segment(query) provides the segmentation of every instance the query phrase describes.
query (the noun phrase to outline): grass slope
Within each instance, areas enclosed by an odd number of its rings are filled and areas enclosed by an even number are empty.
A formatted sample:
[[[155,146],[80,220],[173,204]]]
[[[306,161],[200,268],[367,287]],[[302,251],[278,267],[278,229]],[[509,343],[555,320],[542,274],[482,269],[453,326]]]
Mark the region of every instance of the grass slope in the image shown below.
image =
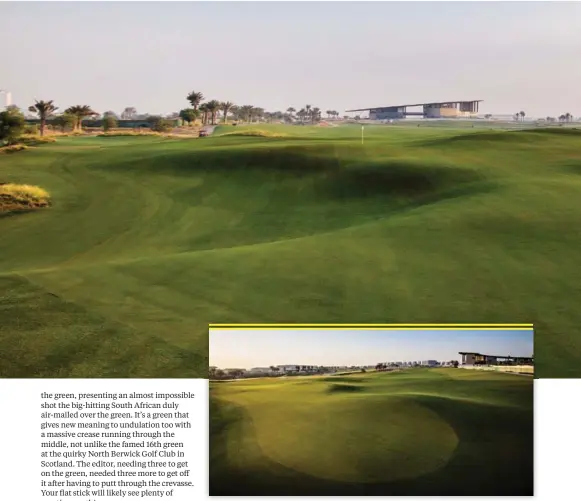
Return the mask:
[[[260,127],[286,137],[222,136],[190,141],[151,137],[65,138],[21,154],[0,156],[0,181],[42,186],[52,195],[51,209],[0,218],[0,376],[36,374],[68,376],[206,376],[208,322],[532,322],[537,325],[537,377],[581,376],[581,314],[577,306],[581,301],[581,235],[574,230],[581,215],[581,136],[575,131],[489,131],[412,127],[366,127],[365,145],[360,144],[358,127]],[[78,336],[97,349],[78,351]],[[28,292],[15,304],[19,289]]]
[[[210,495],[533,495],[533,393],[532,378],[454,369],[432,370],[411,370],[398,373],[372,373],[347,376],[247,380],[210,384]]]

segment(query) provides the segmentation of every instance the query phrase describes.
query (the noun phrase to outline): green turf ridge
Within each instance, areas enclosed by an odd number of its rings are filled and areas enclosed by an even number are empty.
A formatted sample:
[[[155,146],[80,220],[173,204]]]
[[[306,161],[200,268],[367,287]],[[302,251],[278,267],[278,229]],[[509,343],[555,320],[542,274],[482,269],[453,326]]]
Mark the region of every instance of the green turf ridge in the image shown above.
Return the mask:
[[[488,131],[434,127],[366,126],[365,144],[361,146],[359,126],[328,127],[259,126],[286,137],[218,136],[186,141],[151,137],[70,137],[37,147],[25,154],[0,156],[0,181],[41,186],[51,194],[52,206],[46,210],[0,218],[0,312],[0,352],[11,364],[0,364],[0,376],[35,375],[42,366],[44,375],[146,377],[163,374],[164,363],[173,376],[196,377],[207,376],[207,323],[262,322],[505,322],[535,322],[537,377],[573,377],[581,375],[580,303],[581,299],[580,233],[573,230],[581,217],[581,137],[574,131]],[[98,340],[105,324],[117,341],[99,348],[78,350],[77,332],[84,331],[86,339]],[[163,360],[137,346],[155,339],[163,348]],[[10,301],[22,280],[32,288],[18,306]],[[48,293],[61,299],[56,303],[43,301]],[[73,314],[66,305],[72,305],[85,315]],[[119,359],[141,361],[120,364]]]
[[[315,377],[299,380],[292,378],[262,379],[210,384],[210,495],[533,495],[533,381],[531,377],[453,369],[414,369],[396,373],[375,373],[357,374],[346,377]]]

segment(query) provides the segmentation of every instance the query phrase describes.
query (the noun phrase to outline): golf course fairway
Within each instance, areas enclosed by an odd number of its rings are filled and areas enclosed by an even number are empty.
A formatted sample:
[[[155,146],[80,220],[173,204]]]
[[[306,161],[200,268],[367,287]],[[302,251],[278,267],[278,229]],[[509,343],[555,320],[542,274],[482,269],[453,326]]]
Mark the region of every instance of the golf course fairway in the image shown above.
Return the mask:
[[[220,134],[245,129],[219,126],[213,136],[200,139],[168,139],[161,137],[70,137],[13,154],[0,155],[0,182],[30,184],[49,191],[52,207],[25,213],[0,215],[0,377],[208,377],[208,323],[331,322],[372,323],[534,323],[536,335],[536,377],[581,377],[581,232],[576,230],[581,216],[581,130],[478,131],[470,128],[366,126],[363,145],[359,126],[325,127],[260,125],[271,137]]]
[[[413,369],[395,372],[375,372],[344,375],[252,379],[210,383],[210,495],[533,495],[533,378],[525,376],[450,368],[446,369]]]

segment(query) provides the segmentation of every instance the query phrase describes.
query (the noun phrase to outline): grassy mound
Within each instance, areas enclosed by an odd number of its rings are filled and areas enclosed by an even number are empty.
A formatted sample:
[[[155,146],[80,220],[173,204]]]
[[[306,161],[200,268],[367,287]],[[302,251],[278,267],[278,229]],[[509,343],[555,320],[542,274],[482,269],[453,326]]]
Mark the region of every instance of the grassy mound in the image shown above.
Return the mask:
[[[35,134],[27,134],[21,136],[19,140],[22,144],[30,146],[34,146],[43,144],[47,144],[54,143],[57,141],[55,137],[49,136],[42,136]]]
[[[312,377],[310,386],[291,380],[258,380],[210,385],[211,426],[210,431],[210,495],[406,495],[525,495],[533,493],[533,392],[532,379],[511,375],[473,372],[460,369],[414,370],[400,372],[399,377],[386,373],[369,373],[359,376],[367,391],[341,390],[331,392],[325,378]],[[363,388],[354,384],[336,383],[330,387]]]
[[[152,136],[159,137],[164,135],[163,133],[148,130],[146,131],[120,130],[113,131],[103,132],[96,134],[97,137],[114,137],[137,136]]]
[[[528,129],[520,132],[525,133],[546,134],[560,136],[572,136],[577,137],[581,136],[581,129],[574,127],[548,127],[544,128],[540,127],[535,129]]]
[[[228,136],[240,136],[242,137],[247,136],[251,137],[274,138],[281,138],[288,137],[288,135],[283,133],[278,132],[274,132],[270,130],[258,129],[244,129],[240,130],[236,130],[229,132],[219,133],[218,135],[219,137]]]
[[[0,147],[0,154],[10,154],[29,149],[27,145],[21,144],[13,144],[15,145],[3,146],[5,147]]]
[[[0,212],[8,212],[46,207],[50,205],[50,197],[47,191],[37,186],[25,185],[9,183],[0,184]]]

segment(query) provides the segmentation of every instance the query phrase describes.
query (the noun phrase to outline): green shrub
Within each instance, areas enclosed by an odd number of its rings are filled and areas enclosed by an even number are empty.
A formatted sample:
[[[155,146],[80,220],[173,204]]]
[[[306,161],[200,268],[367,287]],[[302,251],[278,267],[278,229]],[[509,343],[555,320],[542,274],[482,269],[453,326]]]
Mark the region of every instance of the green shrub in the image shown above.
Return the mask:
[[[0,112],[0,147],[4,144],[11,145],[15,144],[22,133],[25,125],[25,120],[23,115],[18,111],[10,110]]]
[[[151,130],[157,132],[163,133],[164,132],[169,132],[173,127],[173,121],[168,120],[158,116],[149,118],[151,125]]]
[[[39,128],[38,124],[26,124],[23,128],[22,133],[25,134],[31,135],[35,135],[39,134]]]
[[[109,115],[108,115],[103,118],[102,123],[103,130],[106,132],[110,130],[118,127],[118,122],[115,116]]]

